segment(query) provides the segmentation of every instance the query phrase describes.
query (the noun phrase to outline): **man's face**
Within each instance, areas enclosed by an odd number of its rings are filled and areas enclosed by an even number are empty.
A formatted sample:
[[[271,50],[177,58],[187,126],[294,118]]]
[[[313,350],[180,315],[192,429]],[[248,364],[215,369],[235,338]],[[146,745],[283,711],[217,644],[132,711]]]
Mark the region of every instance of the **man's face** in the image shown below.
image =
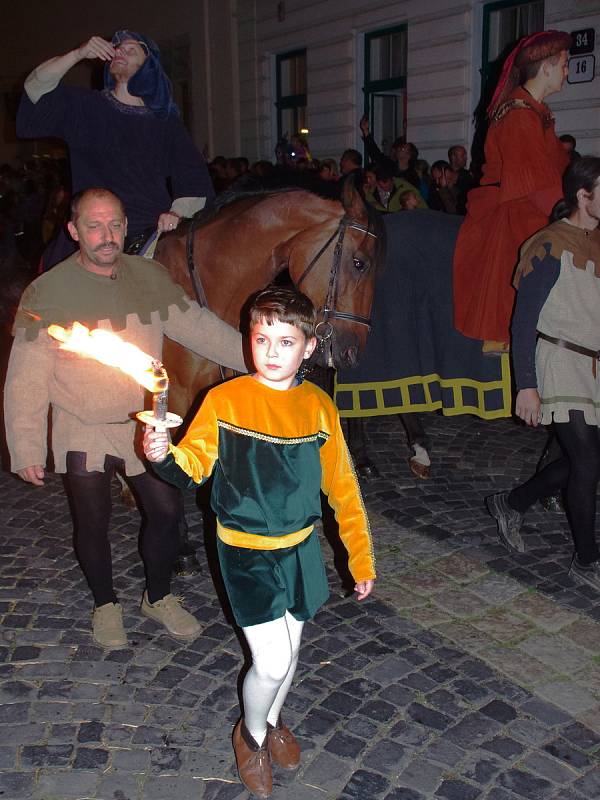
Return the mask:
[[[116,54],[110,65],[110,73],[116,80],[123,81],[128,81],[139,69],[143,64],[147,56],[145,49],[140,43],[134,40],[128,39],[120,43],[116,48]]]
[[[365,190],[375,191],[376,186],[376,177],[374,171],[370,170],[365,170],[365,177],[364,186]]]
[[[385,192],[391,192],[393,185],[393,178],[388,178],[384,179],[378,179],[376,182],[379,190]]]
[[[357,169],[357,166],[350,157],[342,156],[340,163],[340,172],[345,175],[351,172],[355,169]]]
[[[456,170],[464,169],[466,167],[467,159],[467,150],[463,147],[456,147],[452,152],[451,166]]]
[[[600,222],[600,179],[598,179],[595,184],[593,191],[589,193],[581,189],[578,193],[580,207],[587,213],[587,215],[598,222]]]
[[[396,150],[396,159],[400,167],[405,169],[408,165],[412,155],[411,146],[407,143],[399,145]]]
[[[556,64],[554,64],[550,61],[547,62],[547,74],[549,94],[561,91],[563,85],[565,80],[568,75],[568,51],[562,51]]]
[[[561,145],[562,147],[568,155],[571,155],[574,149],[573,143],[569,141],[561,141]]]
[[[88,198],[81,204],[76,222],[69,222],[68,227],[70,234],[79,245],[81,263],[86,269],[101,274],[110,274],[123,250],[125,237],[127,229],[127,222],[117,201],[108,196]]]

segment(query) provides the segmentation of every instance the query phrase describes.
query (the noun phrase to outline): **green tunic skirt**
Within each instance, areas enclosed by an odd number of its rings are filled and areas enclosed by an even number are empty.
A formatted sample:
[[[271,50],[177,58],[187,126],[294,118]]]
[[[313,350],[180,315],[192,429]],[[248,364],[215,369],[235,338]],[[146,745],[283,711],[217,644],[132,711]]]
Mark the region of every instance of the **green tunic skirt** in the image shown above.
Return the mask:
[[[217,538],[219,560],[226,589],[236,622],[242,628],[279,619],[288,611],[299,621],[305,621],[313,617],[317,611],[328,599],[329,592],[318,535],[314,530],[304,541],[292,547],[268,551],[234,547],[226,544]]]

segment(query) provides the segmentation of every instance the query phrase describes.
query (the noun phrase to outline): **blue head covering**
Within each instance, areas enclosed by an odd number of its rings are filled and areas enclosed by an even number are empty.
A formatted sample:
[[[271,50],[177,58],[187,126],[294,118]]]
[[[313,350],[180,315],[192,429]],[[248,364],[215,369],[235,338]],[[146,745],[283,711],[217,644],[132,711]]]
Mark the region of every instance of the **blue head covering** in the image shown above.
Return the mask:
[[[141,98],[146,106],[157,116],[164,118],[172,114],[179,115],[179,111],[172,99],[172,85],[162,66],[160,59],[160,50],[153,40],[136,32],[128,30],[122,30],[115,33],[112,39],[112,43],[115,47],[127,40],[139,42],[147,54],[147,58],[137,72],[129,79],[127,88],[130,94]],[[106,89],[113,90],[116,84],[115,78],[110,74],[110,65],[107,61],[104,68],[104,85]]]

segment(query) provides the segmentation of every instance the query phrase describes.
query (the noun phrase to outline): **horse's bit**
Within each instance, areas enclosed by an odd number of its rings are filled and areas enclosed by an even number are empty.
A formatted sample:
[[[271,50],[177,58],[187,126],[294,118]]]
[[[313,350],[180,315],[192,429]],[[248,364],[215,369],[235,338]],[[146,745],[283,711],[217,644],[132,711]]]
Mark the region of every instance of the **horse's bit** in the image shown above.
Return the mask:
[[[337,310],[335,306],[337,301],[338,280],[345,235],[348,228],[356,229],[369,236],[377,238],[376,234],[360,226],[344,215],[335,231],[311,260],[297,281],[295,286],[299,289],[302,283],[321,257],[326,251],[337,236],[330,272],[329,281],[325,302],[322,311],[323,318],[315,325],[315,332],[318,342],[317,350],[321,353],[324,349],[326,342],[331,339],[333,332],[333,327],[329,319],[336,319],[344,320],[371,327],[371,318]],[[331,343],[329,343],[329,366],[333,366],[332,360]]]

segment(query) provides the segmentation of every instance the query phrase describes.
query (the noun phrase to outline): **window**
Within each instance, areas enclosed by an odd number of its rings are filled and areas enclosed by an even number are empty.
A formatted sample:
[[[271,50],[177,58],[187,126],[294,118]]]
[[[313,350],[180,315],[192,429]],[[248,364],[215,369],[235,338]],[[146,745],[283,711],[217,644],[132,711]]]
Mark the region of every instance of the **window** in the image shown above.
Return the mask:
[[[306,127],[306,106],[307,102],[306,85],[306,50],[302,49],[276,56],[277,124],[278,141],[284,137],[288,139],[302,128]]]
[[[365,78],[364,89],[365,105],[364,112],[369,118],[371,131],[383,152],[388,156],[395,139],[406,136],[406,82],[407,60],[407,29],[405,25],[365,34]]]
[[[482,87],[486,95],[491,95],[499,77],[503,62],[509,52],[519,38],[544,29],[544,0],[503,0],[499,2],[488,3],[484,8],[483,33],[482,76]]]

